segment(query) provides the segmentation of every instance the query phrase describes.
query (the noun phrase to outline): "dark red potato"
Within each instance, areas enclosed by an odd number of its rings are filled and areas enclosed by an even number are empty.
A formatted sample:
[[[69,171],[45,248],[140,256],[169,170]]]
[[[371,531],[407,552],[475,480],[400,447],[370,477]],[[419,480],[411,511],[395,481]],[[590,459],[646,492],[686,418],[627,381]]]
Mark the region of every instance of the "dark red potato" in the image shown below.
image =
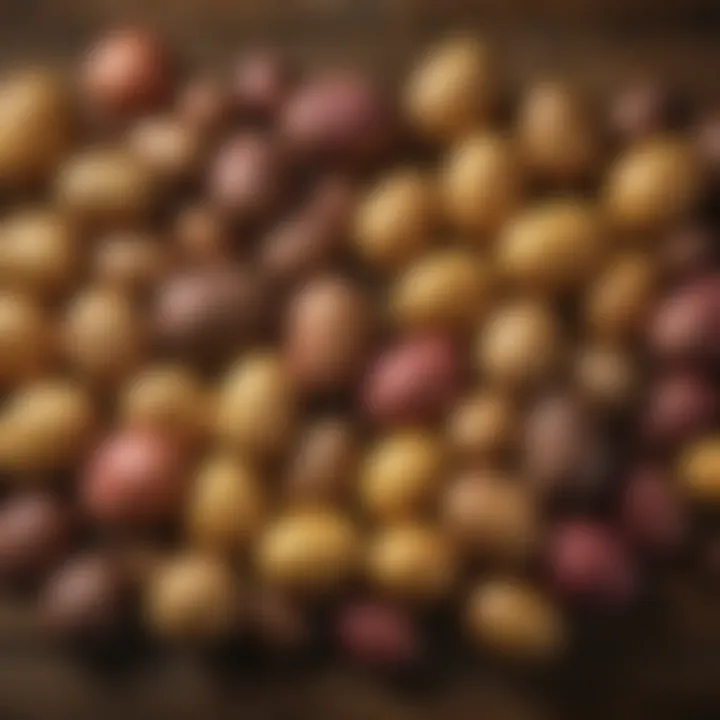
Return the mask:
[[[113,525],[155,524],[173,518],[181,509],[185,495],[186,477],[185,458],[181,447],[172,439],[162,434],[146,430],[126,430],[110,437],[98,448],[91,458],[85,472],[81,492],[82,505],[89,516],[98,523]]]
[[[337,620],[337,634],[341,647],[349,657],[362,664],[381,669],[389,669],[404,666],[418,660],[422,653],[422,644],[417,629],[409,616],[394,607],[377,603],[368,602],[350,605],[342,609]]]
[[[610,527],[590,521],[576,520],[565,522],[555,529],[550,545],[549,554],[550,566],[554,581],[559,591],[571,599],[596,604],[624,604],[631,600],[637,591],[638,580],[634,561],[615,532]]]
[[[61,559],[68,550],[72,529],[72,523],[67,507],[50,495],[42,493],[33,493],[10,498],[0,510],[0,578],[10,582],[36,579]]]
[[[337,72],[322,76],[303,85],[290,98],[280,116],[280,133],[286,143],[301,158],[320,161],[349,168],[365,168],[374,164],[383,157],[389,148],[394,134],[394,117],[386,98],[365,78],[358,74],[347,72],[341,73]]]
[[[259,134],[241,133],[226,140],[218,149],[209,171],[209,196],[218,209],[229,217],[240,222],[254,222],[266,219],[278,206],[285,194],[287,183],[287,169],[283,154],[277,145],[268,137]]]
[[[384,350],[376,359],[367,376],[363,390],[362,404],[365,410],[374,421],[382,425],[397,425],[417,423],[436,419],[453,406],[462,387],[464,373],[458,348],[450,337],[440,334],[425,334],[402,339]]]
[[[649,441],[660,446],[675,445],[703,433],[712,427],[718,411],[718,400],[716,390],[712,383],[701,376],[682,372],[674,372],[663,377],[651,388],[644,419],[644,434]]]
[[[233,100],[239,116],[253,119],[266,120],[271,119],[277,114],[292,88],[295,78],[295,72],[289,60],[278,51],[270,49],[262,49],[252,52],[240,59],[234,71],[231,83]]]
[[[720,275],[714,274],[698,280],[672,293],[659,305],[650,324],[649,341],[650,349],[660,360],[681,361],[713,361],[720,358]]]
[[[115,119],[152,111],[168,100],[173,90],[174,80],[174,62],[163,40],[146,28],[128,27],[113,31],[98,40],[90,49],[84,61],[81,71],[81,87],[90,110],[104,118]]]
[[[669,479],[658,469],[649,467],[636,469],[631,476],[623,494],[621,502],[621,522],[627,536],[638,548],[651,554],[666,555],[678,549],[686,536],[687,526],[687,518],[682,504]]]

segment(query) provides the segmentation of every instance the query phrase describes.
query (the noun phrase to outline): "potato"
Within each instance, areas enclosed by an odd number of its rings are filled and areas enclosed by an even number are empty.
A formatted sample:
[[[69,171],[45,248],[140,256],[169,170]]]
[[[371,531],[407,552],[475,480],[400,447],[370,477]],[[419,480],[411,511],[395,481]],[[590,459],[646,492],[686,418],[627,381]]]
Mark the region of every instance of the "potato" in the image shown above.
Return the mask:
[[[513,283],[521,288],[554,295],[578,290],[598,271],[606,253],[606,243],[598,215],[592,206],[580,200],[563,199],[549,201],[523,211],[507,223],[500,238],[497,253],[498,270]]]
[[[370,190],[357,209],[354,224],[355,244],[360,258],[371,267],[386,272],[394,272],[421,255],[432,242],[440,220],[440,211],[435,184],[429,176],[415,168],[406,167],[398,169],[381,179]]]
[[[50,209],[24,209],[10,214],[0,224],[0,283],[5,287],[43,298],[53,299],[67,291],[76,278],[80,263],[79,243],[76,230],[66,216]]]
[[[668,228],[692,210],[700,199],[704,184],[702,165],[693,147],[685,140],[672,136],[661,136],[652,138],[628,149],[616,161],[608,176],[605,191],[605,199],[607,212],[612,221],[619,226],[634,231],[654,231]]]
[[[267,122],[275,119],[293,88],[296,72],[290,60],[277,50],[269,48],[260,48],[242,56],[232,72],[231,89],[232,98],[236,111],[242,118]]]
[[[280,517],[267,527],[256,549],[256,562],[259,575],[264,582],[294,594],[315,597],[329,594],[341,588],[359,569],[360,554],[359,537],[351,522],[342,515],[322,510],[305,510]]]
[[[585,179],[597,170],[600,146],[597,129],[591,120],[589,109],[574,89],[555,81],[546,81],[537,84],[528,91],[519,108],[516,131],[521,156],[530,173],[544,181],[561,184],[576,183]]]
[[[112,227],[136,223],[146,218],[157,205],[160,195],[160,190],[156,176],[144,159],[139,158],[124,150],[116,148],[87,149],[67,160],[60,169],[56,181],[56,196],[58,204],[72,217],[91,226]]]
[[[575,359],[574,372],[574,383],[580,395],[589,405],[598,409],[612,411],[625,409],[633,402],[639,389],[640,375],[635,359],[630,352],[607,345],[590,345],[580,350]]]
[[[486,320],[477,338],[475,352],[477,366],[490,382],[510,390],[521,389],[529,385],[536,385],[551,378],[557,370],[562,358],[562,338],[558,321],[546,306],[529,301],[518,300],[497,308]]]
[[[497,104],[498,94],[498,72],[492,52],[486,44],[476,38],[458,37],[449,39],[430,49],[417,65],[408,78],[403,97],[403,104],[409,124],[420,137],[433,141],[448,142],[464,135],[486,122]]]
[[[720,502],[720,439],[713,435],[708,435],[688,445],[683,452],[678,463],[678,477],[681,489],[689,500],[700,505],[717,506]]]
[[[519,581],[499,579],[486,580],[472,591],[467,606],[467,623],[470,634],[479,644],[509,659],[524,661],[540,661],[554,659],[564,648],[567,641],[567,630],[561,613],[551,600],[534,588]]]
[[[586,322],[590,329],[600,338],[611,341],[621,341],[631,339],[642,329],[655,296],[658,284],[657,269],[651,258],[638,253],[624,253],[615,257],[590,287],[586,300]]]
[[[14,187],[31,185],[48,180],[72,146],[74,124],[70,92],[64,79],[49,69],[18,70],[0,80],[0,183],[6,190]]]
[[[456,578],[456,564],[454,555],[448,541],[437,529],[420,524],[404,523],[384,529],[372,541],[369,550],[367,570],[370,584],[379,592],[402,601],[423,604],[442,600],[452,591]]]
[[[288,370],[300,388],[310,392],[328,392],[344,388],[356,380],[363,369],[373,337],[373,318],[370,300],[362,286],[339,276],[326,276],[313,279],[298,291],[290,301],[285,320],[284,339],[284,350],[288,365]]]
[[[516,151],[508,138],[495,134],[486,133],[472,135],[460,141],[454,146],[446,159],[441,173],[440,190],[444,208],[450,221],[458,231],[486,243],[518,206],[522,193],[522,172]]]
[[[230,369],[222,384],[219,395],[216,429],[219,439],[230,447],[248,453],[252,456],[267,457],[282,452],[288,443],[295,424],[296,405],[295,390],[285,363],[275,353],[258,351],[245,356]]]
[[[54,358],[54,329],[45,311],[36,303],[24,296],[6,292],[0,294],[0,387],[7,389],[39,376],[50,367]]]
[[[456,343],[448,335],[436,333],[411,336],[398,341],[381,352],[370,369],[364,384],[362,401],[365,409],[371,419],[378,424],[394,426],[432,421],[452,407],[461,389],[464,377],[464,370]]]
[[[487,310],[493,288],[493,280],[491,268],[471,251],[458,250],[438,250],[428,254],[413,263],[399,276],[391,290],[389,303],[393,319],[402,326],[420,329],[468,328],[473,326]]]
[[[78,460],[87,447],[94,429],[94,410],[92,400],[83,389],[71,382],[55,379],[47,379],[30,385],[14,393],[0,416],[0,466],[10,470],[25,473],[61,471],[69,468]]]
[[[335,167],[352,170],[366,168],[374,165],[385,156],[391,145],[395,132],[395,119],[390,105],[384,94],[362,75],[348,71],[334,71],[311,79],[297,89],[286,102],[279,118],[279,130],[281,138],[295,156],[303,160],[315,161]]]
[[[220,455],[208,459],[198,471],[193,489],[190,494],[187,515],[187,526],[190,539],[195,545],[211,553],[234,555],[246,549],[256,534],[260,531],[264,517],[264,501],[258,480],[247,464],[229,456]]]
[[[394,521],[411,518],[423,514],[434,499],[442,482],[444,449],[442,441],[430,433],[418,430],[403,430],[386,436],[371,448],[362,465],[359,488],[362,505],[370,514],[385,521]]]

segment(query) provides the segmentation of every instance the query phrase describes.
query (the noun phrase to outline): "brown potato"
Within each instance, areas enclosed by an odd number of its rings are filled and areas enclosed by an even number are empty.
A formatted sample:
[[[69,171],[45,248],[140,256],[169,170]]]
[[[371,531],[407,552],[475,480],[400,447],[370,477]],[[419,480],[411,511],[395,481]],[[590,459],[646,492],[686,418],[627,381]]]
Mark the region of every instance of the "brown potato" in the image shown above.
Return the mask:
[[[486,321],[478,336],[476,344],[476,361],[479,368],[491,382],[511,390],[548,380],[555,373],[561,360],[562,348],[561,330],[558,321],[550,310],[543,305],[528,301],[521,300],[499,307]]]
[[[612,346],[600,345],[591,345],[582,349],[576,356],[574,370],[574,380],[580,394],[591,406],[604,410],[616,410],[628,407],[635,397],[639,386],[639,371],[634,358],[630,353]]]
[[[354,232],[357,250],[362,260],[374,268],[384,271],[395,271],[420,255],[433,241],[433,235],[439,224],[440,216],[435,186],[431,178],[414,168],[403,168],[394,171],[376,184],[360,204],[355,215]]]
[[[152,631],[165,640],[188,642],[204,642],[221,640],[238,629],[243,616],[243,595],[239,582],[229,566],[216,559],[194,554],[178,557],[159,568],[150,581],[145,598],[145,618]]]
[[[289,371],[299,386],[308,391],[332,391],[341,389],[356,380],[363,369],[372,338],[373,328],[372,307],[364,289],[356,283],[338,276],[327,276],[314,279],[298,291],[290,302],[285,320],[285,334],[284,345]]]
[[[638,253],[626,253],[615,257],[590,287],[586,299],[585,313],[587,326],[599,337],[604,340],[613,341],[632,339],[643,328],[654,298],[658,283],[658,273],[652,258]]]
[[[180,366],[167,365],[153,367],[143,370],[128,380],[120,397],[120,416],[128,426],[158,430],[191,441],[204,437],[211,427],[210,399],[200,380],[188,370]]]
[[[129,149],[154,171],[162,181],[173,183],[187,181],[201,168],[205,146],[204,139],[197,130],[172,116],[151,116],[140,119],[130,130],[126,139]]]
[[[370,545],[367,570],[370,583],[381,593],[409,602],[426,603],[443,599],[452,591],[456,578],[456,564],[453,552],[446,538],[435,528],[417,524],[402,524],[389,527],[374,538]]]
[[[669,135],[651,138],[630,148],[619,157],[609,174],[605,191],[606,209],[612,221],[618,225],[636,231],[649,231],[666,229],[693,209],[700,198],[704,182],[702,166],[692,145],[684,140]]]
[[[599,137],[583,98],[578,95],[575,90],[558,82],[550,81],[537,84],[528,91],[518,111],[517,132],[519,150],[526,166],[532,174],[543,180],[555,183],[575,182],[586,178],[596,170],[599,157]]]
[[[720,439],[716,436],[708,436],[689,445],[681,455],[678,468],[678,476],[682,488],[691,501],[714,506],[720,505]]]
[[[397,279],[391,291],[390,310],[393,317],[400,325],[411,328],[426,329],[465,328],[472,327],[487,310],[493,287],[492,273],[488,265],[469,250],[436,250],[414,262]]]
[[[385,437],[371,448],[362,465],[359,490],[363,507],[372,515],[384,521],[393,521],[412,518],[423,514],[434,499],[442,483],[444,448],[442,440],[431,433],[419,430],[403,430]]]
[[[56,195],[59,205],[73,217],[89,225],[114,226],[137,222],[145,218],[155,207],[160,195],[156,176],[144,160],[124,150],[111,148],[85,150],[66,161],[60,169],[56,182]]]
[[[255,352],[246,356],[230,369],[221,386],[219,395],[216,428],[219,438],[229,446],[246,452],[253,456],[263,457],[279,453],[284,450],[294,428],[295,420],[295,392],[286,365],[278,356],[270,352]]]
[[[71,97],[66,81],[53,71],[45,69],[17,71],[0,81],[0,184],[6,188],[21,185],[31,185],[48,179],[68,152],[72,143],[74,121],[72,111]]]
[[[198,471],[188,504],[187,525],[190,542],[209,552],[233,555],[246,549],[261,528],[264,514],[264,501],[258,480],[248,466],[235,458],[225,455],[208,458]]]
[[[345,500],[356,485],[360,446],[356,430],[351,422],[339,418],[327,417],[316,421],[308,425],[299,437],[294,451],[290,458],[286,478],[286,489],[291,501],[295,505],[333,504]]]
[[[86,449],[94,427],[94,409],[90,398],[85,391],[71,382],[60,380],[47,380],[30,385],[13,395],[0,416],[0,464],[5,468],[22,472],[42,472],[66,469],[74,464]]]
[[[446,432],[451,447],[461,455],[483,459],[496,456],[512,447],[515,441],[518,413],[513,401],[502,393],[492,390],[485,390],[472,395],[457,403],[447,421]]]
[[[546,597],[534,588],[519,581],[507,579],[490,579],[477,586],[468,599],[466,622],[472,638],[483,646],[512,660],[537,661],[553,659],[564,649],[567,641],[567,631],[565,622],[558,608]]]
[[[460,548],[472,557],[499,563],[517,563],[527,559],[540,539],[540,522],[535,499],[527,487],[523,486],[514,478],[490,471],[476,471],[461,475],[448,489],[444,497],[443,508],[444,522],[447,533],[456,540]]]
[[[87,290],[73,300],[67,311],[64,328],[64,349],[69,362],[92,382],[114,384],[122,380],[135,369],[144,356],[145,334],[140,318],[132,304],[124,295],[112,289],[98,287]]]
[[[605,240],[597,213],[591,205],[579,200],[562,199],[549,201],[521,212],[507,223],[500,239],[497,256],[499,271],[518,287],[551,294],[570,292],[581,288],[598,270],[605,254]]]
[[[481,41],[470,37],[458,37],[449,39],[431,49],[413,70],[407,82],[404,94],[403,103],[408,122],[419,136],[433,141],[448,142],[466,134],[485,122],[495,107],[498,97],[498,75],[492,51]]]
[[[258,571],[263,581],[292,593],[304,595],[323,595],[337,590],[358,571],[360,555],[359,537],[351,522],[342,515],[324,510],[306,510],[279,517],[266,529],[258,544],[256,558]]]
[[[116,232],[105,236],[98,244],[95,249],[92,262],[95,279],[102,284],[114,287],[120,292],[136,295],[144,295],[156,285],[168,268],[169,260],[165,246],[155,237],[138,232]]]
[[[76,277],[80,262],[79,245],[75,229],[65,216],[51,210],[27,209],[10,214],[0,224],[0,282],[2,286],[46,298],[51,298],[67,290]]]
[[[0,387],[6,389],[37,377],[51,365],[55,348],[53,346],[53,329],[48,316],[39,305],[27,297],[13,293],[0,293]]]
[[[440,190],[446,214],[457,230],[486,242],[519,205],[522,192],[522,172],[516,152],[509,140],[498,134],[473,134],[457,143],[447,158],[441,175]]]
[[[233,236],[228,224],[218,211],[206,203],[194,204],[179,211],[173,229],[173,240],[178,252],[180,262],[189,267],[196,267],[206,265],[219,265],[231,260],[233,253]]]

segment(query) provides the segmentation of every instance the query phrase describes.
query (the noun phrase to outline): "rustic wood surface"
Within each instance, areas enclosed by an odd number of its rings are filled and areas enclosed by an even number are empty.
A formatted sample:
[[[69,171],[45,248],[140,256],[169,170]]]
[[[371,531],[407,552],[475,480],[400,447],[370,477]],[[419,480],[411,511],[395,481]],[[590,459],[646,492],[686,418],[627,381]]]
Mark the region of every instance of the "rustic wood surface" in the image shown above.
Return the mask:
[[[222,678],[186,658],[151,660],[129,672],[99,673],[32,640],[21,618],[0,611],[0,720],[127,718],[283,720],[318,718],[322,720],[516,720],[566,717],[578,720],[603,717],[662,720],[720,717],[720,593],[681,579],[670,588],[671,606],[648,631],[623,633],[623,642],[606,656],[565,670],[553,681],[498,673],[491,668],[458,661],[445,681],[421,694],[399,691],[337,669],[250,674],[238,671]],[[69,64],[98,30],[115,23],[139,20],[157,25],[186,50],[194,63],[223,64],[249,44],[270,41],[282,44],[310,65],[331,60],[364,64],[390,79],[401,74],[416,50],[442,32],[476,26],[494,37],[507,56],[509,81],[519,85],[539,75],[557,74],[572,77],[602,93],[626,73],[645,69],[662,72],[704,98],[720,102],[720,2],[716,0],[388,0],[6,0],[0,4],[0,61],[7,65],[33,58]]]

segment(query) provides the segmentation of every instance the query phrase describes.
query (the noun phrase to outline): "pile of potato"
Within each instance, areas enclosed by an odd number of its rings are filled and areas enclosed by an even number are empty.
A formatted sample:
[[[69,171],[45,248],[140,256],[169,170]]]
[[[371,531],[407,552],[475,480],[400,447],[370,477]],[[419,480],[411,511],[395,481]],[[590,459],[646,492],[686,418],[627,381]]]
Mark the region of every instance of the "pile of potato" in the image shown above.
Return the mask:
[[[111,640],[142,622],[163,641],[205,645],[232,640],[288,649],[311,643],[318,607],[345,653],[363,662],[387,667],[414,661],[425,651],[424,618],[440,605],[456,609],[457,629],[478,645],[509,659],[541,661],[560,655],[571,640],[573,611],[629,606],[648,590],[644,559],[664,560],[713,536],[712,514],[720,505],[717,362],[720,358],[720,274],[718,267],[719,116],[694,114],[658,82],[631,83],[602,108],[560,80],[536,82],[522,91],[509,116],[501,61],[486,42],[455,36],[428,50],[397,94],[355,71],[332,69],[305,76],[277,50],[249,51],[225,75],[188,74],[160,38],[145,30],[125,27],[98,40],[69,79],[44,70],[16,70],[0,82],[0,186],[4,201],[0,230],[0,470],[0,580],[4,589],[36,604],[43,627],[62,638]]]

